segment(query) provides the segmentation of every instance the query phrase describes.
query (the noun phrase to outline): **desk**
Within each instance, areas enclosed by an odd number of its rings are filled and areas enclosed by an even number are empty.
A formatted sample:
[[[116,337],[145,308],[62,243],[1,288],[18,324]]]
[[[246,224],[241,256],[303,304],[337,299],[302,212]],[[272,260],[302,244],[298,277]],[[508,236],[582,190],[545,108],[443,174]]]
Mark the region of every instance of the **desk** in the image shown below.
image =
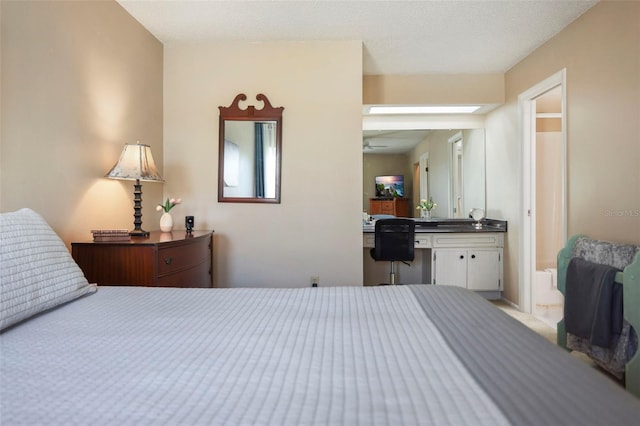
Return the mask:
[[[443,284],[459,286],[481,292],[489,298],[499,297],[504,286],[503,279],[503,259],[504,237],[506,230],[506,222],[502,221],[494,225],[486,224],[479,229],[473,228],[473,221],[424,221],[416,220],[415,248],[416,248],[415,258],[410,267],[398,262],[398,282],[407,283]],[[388,262],[375,262],[370,255],[370,250],[375,244],[375,228],[372,224],[363,226],[363,268],[365,285],[375,285],[385,281],[388,273]]]

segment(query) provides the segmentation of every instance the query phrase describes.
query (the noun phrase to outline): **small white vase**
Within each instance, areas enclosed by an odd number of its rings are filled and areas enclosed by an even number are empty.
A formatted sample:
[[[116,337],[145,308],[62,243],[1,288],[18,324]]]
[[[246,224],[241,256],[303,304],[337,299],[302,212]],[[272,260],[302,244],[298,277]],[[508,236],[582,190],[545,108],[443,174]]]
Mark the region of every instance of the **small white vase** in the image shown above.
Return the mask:
[[[421,212],[421,218],[424,219],[430,219],[431,217],[431,212],[430,210],[422,209]]]
[[[171,214],[168,212],[164,212],[166,213],[163,213],[160,219],[160,230],[163,232],[169,232],[172,230],[173,226],[173,220]]]

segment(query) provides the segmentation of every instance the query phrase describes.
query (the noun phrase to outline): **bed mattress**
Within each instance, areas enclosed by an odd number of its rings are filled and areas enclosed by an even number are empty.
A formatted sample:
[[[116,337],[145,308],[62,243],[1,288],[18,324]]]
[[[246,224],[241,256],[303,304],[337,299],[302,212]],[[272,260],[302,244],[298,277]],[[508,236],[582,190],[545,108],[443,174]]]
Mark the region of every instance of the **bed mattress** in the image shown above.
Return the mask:
[[[515,321],[472,292],[455,287],[418,285],[408,286],[308,288],[302,289],[195,289],[108,287],[6,330],[0,337],[1,353],[0,420],[1,424],[184,425],[513,425],[638,424],[640,402],[617,385]]]

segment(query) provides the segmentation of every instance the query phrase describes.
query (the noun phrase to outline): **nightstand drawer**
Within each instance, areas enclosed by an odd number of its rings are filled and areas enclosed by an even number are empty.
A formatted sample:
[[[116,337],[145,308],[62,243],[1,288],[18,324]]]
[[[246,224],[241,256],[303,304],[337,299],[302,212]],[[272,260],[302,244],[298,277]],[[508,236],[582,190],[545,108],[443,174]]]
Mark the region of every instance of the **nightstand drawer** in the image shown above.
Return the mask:
[[[198,266],[172,274],[160,277],[157,285],[160,287],[197,287],[199,282],[201,287],[208,287],[208,285],[204,285],[210,281],[209,274],[208,265],[207,263],[203,263]]]
[[[158,271],[159,275],[163,275],[173,273],[185,269],[191,268],[206,261],[206,256],[211,253],[206,249],[208,242],[204,239],[195,244],[181,245],[158,249]]]

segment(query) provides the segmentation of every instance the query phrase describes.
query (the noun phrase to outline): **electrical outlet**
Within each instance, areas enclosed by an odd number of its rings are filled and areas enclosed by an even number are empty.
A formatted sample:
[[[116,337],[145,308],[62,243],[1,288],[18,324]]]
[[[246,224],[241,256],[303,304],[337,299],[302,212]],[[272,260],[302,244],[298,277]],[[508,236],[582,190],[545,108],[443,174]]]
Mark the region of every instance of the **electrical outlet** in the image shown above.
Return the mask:
[[[319,283],[319,276],[311,276],[310,278],[310,282],[312,287],[318,287]]]

